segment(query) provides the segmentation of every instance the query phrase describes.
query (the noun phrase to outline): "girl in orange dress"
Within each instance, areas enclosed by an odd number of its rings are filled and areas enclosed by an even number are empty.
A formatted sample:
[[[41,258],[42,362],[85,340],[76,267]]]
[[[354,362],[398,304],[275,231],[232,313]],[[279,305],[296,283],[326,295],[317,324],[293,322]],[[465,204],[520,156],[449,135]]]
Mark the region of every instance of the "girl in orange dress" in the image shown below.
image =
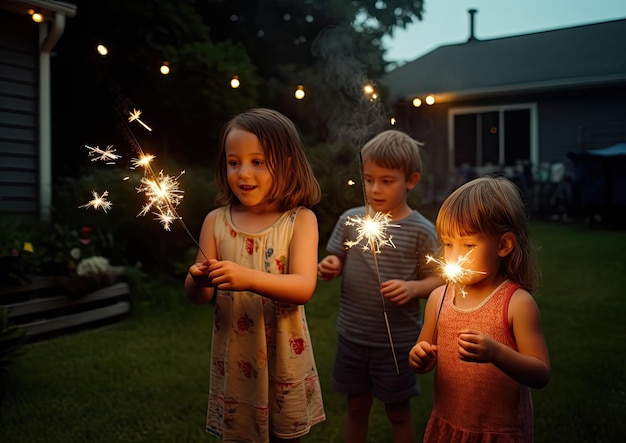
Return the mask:
[[[228,442],[261,442],[298,441],[314,425],[325,419],[319,380],[304,308],[315,290],[317,275],[318,228],[315,215],[309,208],[320,200],[320,189],[307,160],[296,127],[283,115],[270,109],[254,109],[236,116],[225,126],[217,160],[216,182],[220,192],[216,202],[220,207],[208,213],[202,226],[196,263],[190,267],[185,282],[186,294],[193,303],[206,303],[215,296],[216,309],[212,337],[209,399],[206,430]]]
[[[462,275],[446,285],[435,289],[427,301],[423,326],[417,342],[409,354],[410,365],[418,373],[426,373],[436,368],[434,380],[434,406],[424,434],[424,442],[533,442],[533,412],[530,388],[544,388],[550,379],[550,363],[547,345],[542,331],[539,309],[532,295],[537,286],[537,272],[534,262],[524,206],[519,190],[512,182],[502,177],[483,177],[469,182],[455,190],[442,205],[435,223],[446,263],[465,262]]]

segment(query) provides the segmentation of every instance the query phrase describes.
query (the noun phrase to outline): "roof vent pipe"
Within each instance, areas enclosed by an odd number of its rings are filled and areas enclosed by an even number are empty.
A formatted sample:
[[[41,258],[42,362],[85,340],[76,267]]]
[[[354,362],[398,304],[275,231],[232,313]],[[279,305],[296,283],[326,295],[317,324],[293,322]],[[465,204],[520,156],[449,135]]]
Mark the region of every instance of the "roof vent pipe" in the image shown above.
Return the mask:
[[[478,11],[479,10],[473,8],[468,10],[468,11],[470,18],[470,34],[468,40],[468,42],[475,41],[479,40],[475,37],[475,15]]]

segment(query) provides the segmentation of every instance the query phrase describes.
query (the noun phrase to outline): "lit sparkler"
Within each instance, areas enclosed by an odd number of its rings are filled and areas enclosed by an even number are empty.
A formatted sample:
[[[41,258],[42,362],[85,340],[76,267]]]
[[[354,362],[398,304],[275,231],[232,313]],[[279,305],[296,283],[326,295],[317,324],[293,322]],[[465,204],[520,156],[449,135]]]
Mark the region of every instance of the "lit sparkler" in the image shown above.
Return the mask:
[[[466,293],[460,284],[473,274],[485,274],[485,271],[478,271],[467,268],[466,265],[469,264],[469,256],[474,249],[470,249],[465,255],[459,256],[455,262],[448,262],[437,259],[429,255],[426,256],[428,263],[432,261],[440,265],[440,272],[443,278],[446,282],[443,295],[440,304],[431,341],[431,343],[434,342],[438,327],[438,323],[441,312],[448,288],[452,284],[458,287],[463,297],[465,297]]]
[[[169,176],[160,171],[158,175],[146,176],[142,177],[140,186],[136,189],[138,193],[144,193],[148,200],[143,206],[138,216],[142,216],[151,211],[155,214],[165,229],[169,231],[172,221],[180,218],[176,210],[183,197],[183,192],[179,186],[178,180],[185,172],[184,170],[176,177]]]
[[[100,195],[94,190],[92,190],[93,199],[84,205],[79,206],[79,208],[87,208],[92,207],[97,210],[101,208],[105,213],[112,208],[112,202],[111,202],[105,198],[108,196],[108,191],[106,190]]]
[[[426,256],[427,260],[427,263],[434,262],[440,265],[440,272],[443,279],[449,284],[460,284],[468,277],[474,274],[483,274],[486,272],[469,269],[466,265],[470,263],[469,256],[474,249],[470,249],[464,256],[459,256],[455,262],[447,262],[433,257],[429,255]],[[464,291],[462,296],[465,296]]]
[[[144,193],[148,200],[143,206],[138,216],[143,216],[150,212],[154,214],[165,230],[169,231],[172,223],[176,220],[195,244],[204,258],[208,259],[197,240],[193,236],[177,211],[177,208],[182,200],[184,191],[180,189],[178,179],[185,173],[184,169],[178,176],[165,175],[161,170],[157,176],[150,163],[155,159],[154,155],[145,153],[127,123],[125,127],[130,137],[130,142],[139,157],[131,160],[132,168],[143,167],[145,176],[140,180],[140,186],[136,188],[138,193]],[[133,109],[128,119],[129,123],[136,119],[146,130],[153,131],[150,127],[140,120],[141,110]],[[123,115],[116,109],[121,117]]]
[[[391,224],[390,222],[392,218],[390,214],[385,214],[378,212],[372,216],[368,215],[364,216],[347,217],[345,224],[348,226],[356,226],[357,236],[356,240],[347,240],[343,243],[349,248],[359,244],[364,239],[368,240],[362,246],[364,252],[369,250],[378,255],[382,246],[395,247],[391,235],[387,235],[387,227],[399,227],[399,225]]]
[[[397,374],[399,374],[399,368],[386,308],[385,299],[382,293],[382,282],[380,274],[377,256],[381,251],[380,248],[383,246],[395,247],[391,236],[387,234],[387,227],[398,227],[400,225],[390,224],[391,219],[391,215],[377,212],[372,216],[367,213],[367,204],[366,207],[366,216],[347,217],[345,224],[348,226],[356,226],[357,236],[356,240],[347,240],[343,243],[349,248],[359,244],[365,239],[366,241],[362,248],[364,252],[371,251],[373,257],[383,309],[383,313],[384,317]]]

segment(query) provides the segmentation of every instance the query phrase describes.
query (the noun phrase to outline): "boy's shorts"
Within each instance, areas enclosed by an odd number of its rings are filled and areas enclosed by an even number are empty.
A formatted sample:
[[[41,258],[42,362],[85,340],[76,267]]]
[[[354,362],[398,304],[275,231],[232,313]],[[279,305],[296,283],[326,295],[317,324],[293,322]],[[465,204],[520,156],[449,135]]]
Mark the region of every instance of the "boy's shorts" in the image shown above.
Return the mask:
[[[408,356],[412,347],[403,347],[395,346],[396,355],[400,375],[397,374],[391,347],[387,348],[374,348],[353,343],[339,335],[331,382],[331,386],[335,391],[349,395],[360,395],[370,393],[375,397],[387,404],[399,403],[419,394],[420,390],[416,374],[410,367],[408,363]]]

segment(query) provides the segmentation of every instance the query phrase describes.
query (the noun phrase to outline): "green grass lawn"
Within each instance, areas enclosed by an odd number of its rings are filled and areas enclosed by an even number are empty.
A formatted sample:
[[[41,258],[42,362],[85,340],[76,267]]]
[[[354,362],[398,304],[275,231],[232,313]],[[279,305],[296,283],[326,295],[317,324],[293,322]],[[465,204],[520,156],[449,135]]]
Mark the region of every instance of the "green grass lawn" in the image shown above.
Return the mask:
[[[38,442],[216,442],[203,429],[207,398],[212,305],[198,307],[187,302],[182,291],[182,281],[173,286],[160,285],[149,296],[161,301],[154,306],[136,311],[121,323],[26,345],[25,354],[15,360],[8,375],[3,378],[0,408],[0,441],[7,443]],[[621,297],[626,279],[626,232],[604,231],[575,226],[536,222],[531,225],[533,240],[538,247],[543,279],[537,298],[552,359],[552,379],[546,389],[533,391],[535,410],[535,442],[618,442],[626,435],[626,304]],[[327,420],[313,429],[306,442],[342,442],[345,399],[329,390],[329,380],[336,340],[334,325],[338,302],[338,282],[320,282],[307,311],[318,368],[321,376]],[[422,434],[432,403],[432,374],[420,378],[423,395],[413,400],[413,413],[418,433]],[[370,421],[370,442],[390,442],[390,429],[380,402],[376,402]]]

